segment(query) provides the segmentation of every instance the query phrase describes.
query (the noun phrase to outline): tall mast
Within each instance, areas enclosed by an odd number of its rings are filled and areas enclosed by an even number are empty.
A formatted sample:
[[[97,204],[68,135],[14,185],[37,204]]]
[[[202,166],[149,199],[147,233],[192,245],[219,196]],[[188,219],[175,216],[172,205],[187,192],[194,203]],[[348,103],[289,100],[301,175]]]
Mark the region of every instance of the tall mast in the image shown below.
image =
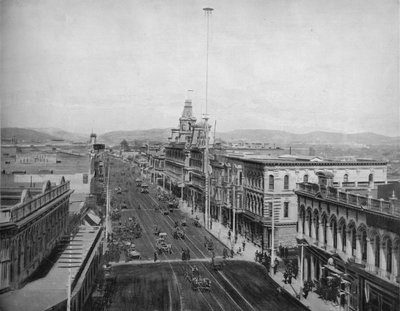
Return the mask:
[[[211,14],[214,9],[210,8],[203,8],[206,16],[207,21],[206,54],[206,75],[205,104],[205,113],[203,117],[204,121],[205,131],[205,143],[204,162],[205,184],[205,218],[204,220],[206,229],[210,229],[210,217],[209,215],[210,211],[209,174],[209,137],[208,118],[209,120],[208,111],[208,70],[209,60],[208,56],[209,48],[209,19]]]

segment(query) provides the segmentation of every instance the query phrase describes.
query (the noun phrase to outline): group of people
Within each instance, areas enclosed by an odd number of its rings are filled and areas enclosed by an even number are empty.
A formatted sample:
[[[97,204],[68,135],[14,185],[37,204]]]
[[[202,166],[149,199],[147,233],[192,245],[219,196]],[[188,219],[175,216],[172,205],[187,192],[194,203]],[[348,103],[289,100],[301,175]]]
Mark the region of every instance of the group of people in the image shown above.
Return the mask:
[[[186,260],[190,260],[190,253],[189,248],[184,249],[183,247],[181,251],[182,256],[182,260],[184,261]]]
[[[298,272],[298,268],[297,264],[292,263],[292,261],[288,261],[285,266],[286,266],[286,268],[283,274],[285,284],[291,284],[292,282],[292,280],[293,276],[296,280],[297,278]]]
[[[285,246],[284,248],[280,243],[278,250],[279,250],[279,257],[282,258],[288,258],[289,254],[288,255],[289,251],[289,248]]]

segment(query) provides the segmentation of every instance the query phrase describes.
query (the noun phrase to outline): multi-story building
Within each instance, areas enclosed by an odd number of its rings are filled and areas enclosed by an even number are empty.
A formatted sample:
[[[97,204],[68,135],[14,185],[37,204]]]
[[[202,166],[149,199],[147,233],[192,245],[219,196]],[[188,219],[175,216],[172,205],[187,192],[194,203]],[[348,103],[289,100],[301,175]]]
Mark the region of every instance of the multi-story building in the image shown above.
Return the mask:
[[[340,303],[349,310],[400,310],[400,202],[394,195],[388,200],[373,198],[371,191],[366,196],[346,191],[333,185],[334,180],[332,172],[317,172],[318,182],[308,182],[300,183],[296,191],[298,199],[298,239],[304,246],[304,261],[303,276],[304,280],[317,281],[317,289],[323,295],[333,293],[333,298],[340,298]]]
[[[244,235],[254,243],[264,248],[270,248],[272,244],[272,229],[274,225],[274,237],[275,247],[280,243],[284,246],[296,246],[297,206],[297,200],[294,191],[297,183],[305,181],[316,182],[318,178],[316,172],[322,170],[333,173],[334,179],[334,184],[341,187],[348,187],[355,189],[360,187],[371,188],[377,184],[383,184],[387,183],[386,172],[386,162],[372,161],[349,161],[345,162],[333,161],[325,161],[319,158],[286,156],[266,159],[240,157],[236,155],[223,155],[211,162],[213,170],[211,178],[211,214],[215,220],[228,225],[231,229]]]
[[[32,188],[21,190],[21,188],[10,188],[2,189],[1,194],[0,225],[0,291],[17,288],[32,274],[39,265],[43,259],[47,257],[62,237],[67,227],[69,202],[70,196],[73,192],[70,188],[70,183],[62,177],[59,185],[52,185],[49,181],[43,184],[42,189],[36,189]]]
[[[206,134],[205,132],[206,126],[204,122],[196,123],[196,119],[192,114],[192,101],[186,99],[182,115],[179,120],[179,127],[171,130],[170,143],[165,147],[164,186],[177,196],[192,204],[202,210],[204,210],[205,177],[204,170],[204,153],[206,141]]]

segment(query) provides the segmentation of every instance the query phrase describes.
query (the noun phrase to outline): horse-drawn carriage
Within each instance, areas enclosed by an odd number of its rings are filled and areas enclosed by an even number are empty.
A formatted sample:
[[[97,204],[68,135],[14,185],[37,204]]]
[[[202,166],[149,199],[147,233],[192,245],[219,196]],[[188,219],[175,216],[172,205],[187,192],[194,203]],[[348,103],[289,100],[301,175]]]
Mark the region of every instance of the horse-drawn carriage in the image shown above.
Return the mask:
[[[163,253],[165,254],[170,253],[168,254],[172,254],[172,245],[166,242],[166,238],[167,234],[165,233],[159,233],[159,237],[156,241],[156,249],[158,253],[159,254]]]
[[[224,264],[224,260],[223,257],[213,257],[211,263],[212,268],[215,270],[222,270]]]
[[[208,250],[213,251],[214,249],[214,247],[213,242],[211,238],[210,239],[205,236],[204,239],[204,245]]]
[[[210,279],[201,277],[197,267],[195,266],[191,268],[191,271],[187,271],[185,274],[185,278],[191,283],[191,286],[192,290],[197,291],[210,291],[211,289],[211,281]]]
[[[173,231],[173,237],[176,239],[185,239],[185,234],[183,230],[179,227],[176,227]]]
[[[196,216],[193,220],[193,225],[196,227],[201,227],[201,225],[199,221],[199,218]]]

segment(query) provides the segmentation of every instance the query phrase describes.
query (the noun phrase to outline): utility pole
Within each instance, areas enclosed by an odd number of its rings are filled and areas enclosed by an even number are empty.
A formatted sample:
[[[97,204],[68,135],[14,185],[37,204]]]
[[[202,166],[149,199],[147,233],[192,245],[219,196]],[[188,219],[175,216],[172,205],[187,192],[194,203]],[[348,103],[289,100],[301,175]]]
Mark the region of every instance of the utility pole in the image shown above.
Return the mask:
[[[300,270],[301,268],[300,275],[300,289],[299,296],[301,300],[302,292],[302,291],[304,287],[303,273],[304,261],[304,248],[305,244],[303,243],[298,245],[301,246],[301,257]]]
[[[203,8],[207,19],[207,26],[206,49],[206,77],[205,104],[206,104],[204,117],[203,115],[205,130],[205,141],[204,162],[205,184],[205,225],[206,229],[210,229],[209,220],[210,197],[209,190],[209,137],[208,118],[209,120],[208,111],[208,66],[209,60],[208,62],[209,42],[209,19],[211,14],[214,9],[210,8]]]

